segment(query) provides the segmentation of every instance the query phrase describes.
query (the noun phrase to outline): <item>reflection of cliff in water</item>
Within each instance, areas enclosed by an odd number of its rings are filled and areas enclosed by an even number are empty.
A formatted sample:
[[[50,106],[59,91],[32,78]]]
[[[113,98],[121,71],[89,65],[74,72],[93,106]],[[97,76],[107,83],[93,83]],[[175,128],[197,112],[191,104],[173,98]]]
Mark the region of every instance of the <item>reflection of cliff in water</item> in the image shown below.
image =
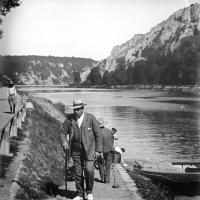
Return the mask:
[[[124,127],[124,131],[129,131],[133,138],[138,139],[144,138],[145,141],[144,144],[148,148],[152,148],[159,154],[164,155],[168,155],[174,159],[185,159],[190,160],[195,159],[199,159],[200,148],[199,143],[200,128],[198,123],[199,117],[199,113],[179,111],[145,110],[140,109],[132,107],[122,107],[113,107],[114,114]],[[148,140],[149,145],[145,143]],[[130,120],[131,124],[128,122]],[[128,118],[128,120],[125,119]]]

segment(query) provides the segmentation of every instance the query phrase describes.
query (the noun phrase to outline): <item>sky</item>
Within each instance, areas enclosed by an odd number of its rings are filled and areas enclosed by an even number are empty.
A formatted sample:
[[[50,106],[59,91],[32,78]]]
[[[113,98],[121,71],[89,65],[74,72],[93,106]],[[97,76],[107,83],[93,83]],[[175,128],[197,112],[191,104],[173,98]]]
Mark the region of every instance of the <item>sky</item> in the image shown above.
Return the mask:
[[[135,34],[142,33],[147,33],[153,27],[167,18],[176,11],[185,7],[196,0],[21,0],[22,4],[18,7],[12,10],[7,16],[3,18],[3,24],[0,28],[4,31],[3,37],[0,41],[0,55],[32,55],[77,57],[91,58],[95,60],[99,60],[107,58],[110,54],[113,47],[121,44],[132,38]],[[200,0],[196,1],[200,3]]]

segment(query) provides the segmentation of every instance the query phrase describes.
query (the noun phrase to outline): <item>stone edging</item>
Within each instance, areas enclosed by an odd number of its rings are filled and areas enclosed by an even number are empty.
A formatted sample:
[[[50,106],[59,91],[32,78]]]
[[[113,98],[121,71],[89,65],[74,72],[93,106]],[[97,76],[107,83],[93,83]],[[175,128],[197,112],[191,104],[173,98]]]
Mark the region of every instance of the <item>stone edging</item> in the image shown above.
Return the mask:
[[[121,177],[128,189],[129,190],[133,192],[133,199],[136,200],[143,200],[143,198],[139,196],[138,191],[138,189],[133,179],[131,179],[131,178],[126,171],[120,164],[116,164],[116,167],[118,171],[121,176]]]

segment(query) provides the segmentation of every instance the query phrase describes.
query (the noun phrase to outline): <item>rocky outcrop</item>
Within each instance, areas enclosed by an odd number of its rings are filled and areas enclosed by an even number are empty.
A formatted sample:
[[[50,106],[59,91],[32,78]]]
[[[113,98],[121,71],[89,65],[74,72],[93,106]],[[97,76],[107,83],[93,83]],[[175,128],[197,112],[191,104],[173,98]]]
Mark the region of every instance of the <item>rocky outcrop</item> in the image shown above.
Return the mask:
[[[74,81],[74,72],[79,71],[81,74],[91,69],[90,68],[97,62],[93,60],[86,58],[64,57],[42,56],[0,56],[0,74],[5,74],[9,76],[16,84],[35,85],[68,85]],[[84,75],[82,78],[84,79]]]
[[[169,51],[173,52],[180,44],[181,39],[185,38],[185,37],[197,34],[200,30],[200,4],[193,4],[186,8],[179,10],[172,15],[167,19],[151,29],[148,33],[144,34],[138,34],[123,44],[119,46],[114,47],[110,55],[103,66],[102,60],[96,65],[101,66],[101,70],[102,74],[105,70],[114,71],[116,67],[116,62],[117,58],[124,57],[126,61],[134,62],[143,59],[147,58],[142,54],[146,48],[161,49],[165,52],[169,52]]]

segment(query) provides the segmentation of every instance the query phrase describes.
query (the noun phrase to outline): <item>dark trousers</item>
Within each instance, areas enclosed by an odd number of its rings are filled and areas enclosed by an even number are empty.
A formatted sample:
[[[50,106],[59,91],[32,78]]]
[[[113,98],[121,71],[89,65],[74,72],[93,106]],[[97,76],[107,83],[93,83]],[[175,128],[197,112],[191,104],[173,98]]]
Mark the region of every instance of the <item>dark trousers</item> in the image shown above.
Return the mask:
[[[100,159],[98,160],[98,164],[100,176],[102,181],[106,183],[109,183],[110,181],[111,167],[113,158],[113,154],[112,151],[110,151],[106,153],[103,153],[104,159],[104,161]]]
[[[8,100],[10,108],[10,112],[13,113],[15,113],[15,109],[17,101],[16,96],[14,95],[9,95]]]
[[[85,152],[83,148],[82,149],[81,147],[82,151],[72,151],[72,158],[74,163],[75,169],[75,183],[77,191],[77,195],[83,197],[84,197],[84,174],[85,176],[86,183],[86,187],[85,191],[87,194],[92,193],[93,189],[94,179],[94,161],[87,161],[86,158]]]

